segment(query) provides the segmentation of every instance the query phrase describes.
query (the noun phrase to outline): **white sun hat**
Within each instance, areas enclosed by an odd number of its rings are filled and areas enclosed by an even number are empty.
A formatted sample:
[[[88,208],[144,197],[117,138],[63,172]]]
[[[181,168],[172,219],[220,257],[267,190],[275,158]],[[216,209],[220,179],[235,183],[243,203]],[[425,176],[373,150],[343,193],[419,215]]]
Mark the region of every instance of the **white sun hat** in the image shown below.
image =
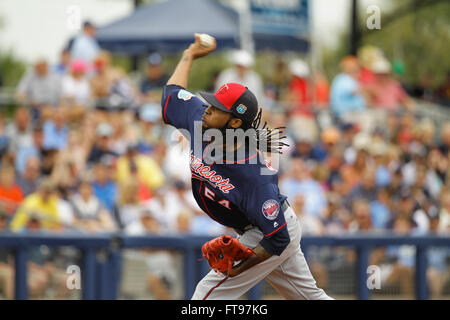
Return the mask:
[[[308,65],[302,60],[300,59],[296,59],[292,61],[291,61],[289,65],[289,69],[292,74],[296,76],[304,78],[309,76],[310,72]]]
[[[232,63],[236,65],[240,65],[248,68],[249,67],[253,66],[254,62],[254,58],[253,57],[248,51],[242,50],[238,50],[231,53],[230,59],[231,63]]]

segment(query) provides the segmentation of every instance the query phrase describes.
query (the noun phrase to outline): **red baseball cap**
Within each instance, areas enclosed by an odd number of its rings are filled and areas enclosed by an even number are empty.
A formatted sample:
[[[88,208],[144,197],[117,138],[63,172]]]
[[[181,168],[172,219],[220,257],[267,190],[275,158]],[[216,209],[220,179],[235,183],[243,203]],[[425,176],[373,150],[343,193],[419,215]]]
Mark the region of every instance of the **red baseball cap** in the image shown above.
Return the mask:
[[[232,114],[237,118],[239,118],[245,121],[253,121],[257,114],[258,110],[258,103],[254,94],[246,87],[237,83],[227,83],[220,87],[215,94],[206,92],[200,92],[199,94],[211,105],[221,110]]]

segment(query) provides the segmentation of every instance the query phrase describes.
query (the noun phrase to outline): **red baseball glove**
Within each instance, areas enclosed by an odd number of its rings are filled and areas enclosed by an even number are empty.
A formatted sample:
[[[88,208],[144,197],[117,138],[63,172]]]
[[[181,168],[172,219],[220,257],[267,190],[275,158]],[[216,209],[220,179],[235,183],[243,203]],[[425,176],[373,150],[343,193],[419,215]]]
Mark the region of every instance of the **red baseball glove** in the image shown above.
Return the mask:
[[[240,243],[237,238],[234,238],[229,235],[224,235],[206,242],[202,247],[203,257],[208,260],[208,262],[211,268],[219,272],[229,275],[234,262],[248,258],[254,254],[253,250]]]

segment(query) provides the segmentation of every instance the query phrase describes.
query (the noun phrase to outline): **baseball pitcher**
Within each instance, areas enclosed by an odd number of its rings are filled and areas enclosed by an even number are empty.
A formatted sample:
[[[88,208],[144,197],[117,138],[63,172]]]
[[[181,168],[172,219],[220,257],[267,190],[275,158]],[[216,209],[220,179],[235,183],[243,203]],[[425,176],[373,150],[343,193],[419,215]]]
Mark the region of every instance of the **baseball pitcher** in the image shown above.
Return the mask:
[[[278,152],[283,143],[275,138],[282,128],[272,130],[264,126],[260,129],[261,112],[254,94],[243,85],[235,83],[224,84],[216,93],[200,93],[206,103],[187,90],[188,77],[193,61],[207,55],[217,47],[214,38],[203,41],[204,35],[194,34],[195,40],[184,52],[174,72],[165,86],[161,101],[163,121],[177,128],[190,139],[191,152],[190,161],[193,195],[201,209],[214,221],[237,230],[238,237],[222,236],[205,243],[202,249],[203,255],[213,269],[198,283],[192,299],[237,299],[264,278],[286,299],[331,299],[324,291],[316,286],[300,247],[301,229],[296,215],[290,207],[286,197],[278,192],[278,174],[263,157],[263,152]],[[244,133],[240,135],[230,135],[237,132]]]

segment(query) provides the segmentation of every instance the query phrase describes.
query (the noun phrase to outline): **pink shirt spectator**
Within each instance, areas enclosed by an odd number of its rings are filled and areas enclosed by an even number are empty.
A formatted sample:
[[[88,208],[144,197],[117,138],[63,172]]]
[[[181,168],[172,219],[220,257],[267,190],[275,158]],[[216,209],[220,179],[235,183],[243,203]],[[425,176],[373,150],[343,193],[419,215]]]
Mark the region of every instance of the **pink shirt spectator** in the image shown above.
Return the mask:
[[[398,81],[394,79],[388,78],[381,81],[376,81],[366,86],[369,93],[370,99],[370,103],[373,107],[389,110],[396,110],[400,105],[404,104],[405,100],[408,96]]]

